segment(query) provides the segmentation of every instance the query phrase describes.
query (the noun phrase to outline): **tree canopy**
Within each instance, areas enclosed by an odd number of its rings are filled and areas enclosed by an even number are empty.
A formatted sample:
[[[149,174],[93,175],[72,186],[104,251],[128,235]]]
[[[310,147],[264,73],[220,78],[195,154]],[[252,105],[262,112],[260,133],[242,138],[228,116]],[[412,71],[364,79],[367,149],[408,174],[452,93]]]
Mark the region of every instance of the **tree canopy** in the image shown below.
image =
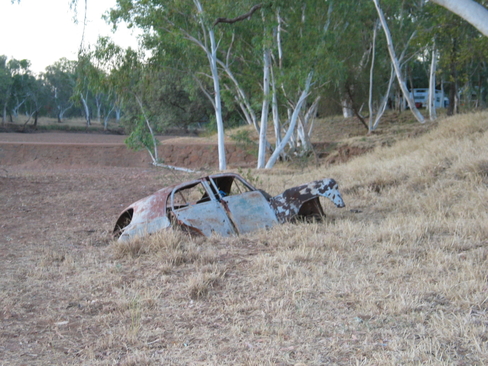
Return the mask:
[[[449,96],[448,113],[455,113],[462,108],[486,108],[488,83],[487,60],[487,39],[472,24],[471,14],[451,8],[451,1],[377,0],[373,1],[331,0],[264,1],[196,0],[118,0],[106,16],[115,27],[120,21],[141,30],[140,50],[122,49],[105,38],[91,49],[81,50],[78,61],[61,60],[48,68],[41,78],[47,87],[51,112],[55,111],[60,121],[68,110],[85,115],[87,122],[123,111],[122,123],[131,137],[128,141],[133,147],[155,148],[153,134],[161,133],[172,126],[186,127],[193,124],[212,126],[219,132],[219,145],[223,144],[223,129],[244,123],[252,124],[260,135],[259,167],[264,167],[266,155],[279,154],[280,158],[288,158],[293,154],[305,154],[310,145],[314,115],[343,112],[345,117],[354,115],[370,133],[377,125],[386,107],[402,110],[414,89],[431,87]],[[35,88],[28,71],[28,61],[9,60],[0,58],[0,103],[3,108],[3,120],[13,111],[32,105],[35,96],[42,88]],[[487,10],[485,1],[462,0],[479,8],[481,16]],[[379,30],[380,13],[391,37],[387,39]],[[268,141],[268,120],[272,123],[276,144]],[[225,170],[225,155],[219,151],[220,168]],[[366,103],[369,110],[369,124],[364,109]],[[410,104],[410,109],[415,110],[418,103]],[[399,81],[394,83],[393,69]]]

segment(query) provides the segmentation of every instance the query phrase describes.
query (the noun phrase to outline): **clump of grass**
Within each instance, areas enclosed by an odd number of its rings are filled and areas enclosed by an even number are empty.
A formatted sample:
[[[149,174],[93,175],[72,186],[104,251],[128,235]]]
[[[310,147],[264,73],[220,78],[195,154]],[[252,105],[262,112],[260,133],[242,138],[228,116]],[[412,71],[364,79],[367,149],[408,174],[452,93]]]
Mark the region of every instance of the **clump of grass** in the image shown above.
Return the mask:
[[[188,280],[187,286],[188,290],[189,297],[194,300],[202,299],[207,296],[212,289],[219,284],[222,279],[225,275],[225,269],[221,268],[218,266],[210,266],[212,267],[205,268],[201,271],[191,276]]]
[[[127,257],[132,258],[136,258],[145,253],[147,249],[144,238],[136,238],[131,240],[122,242],[114,241],[112,245],[114,252],[114,254],[117,259],[121,259]]]
[[[64,251],[57,251],[50,249],[46,249],[43,254],[40,258],[38,265],[39,267],[43,267],[58,266],[60,265],[68,259],[72,260],[71,256],[67,255]]]
[[[169,229],[144,237],[137,238],[124,242],[115,242],[112,244],[116,259],[129,258],[137,258],[148,255],[160,259],[165,265],[164,272],[169,273],[172,267],[179,266],[183,264],[192,263],[199,261],[203,263],[209,263],[213,262],[214,254],[209,251],[204,251],[198,244],[198,239],[190,236],[176,229]]]

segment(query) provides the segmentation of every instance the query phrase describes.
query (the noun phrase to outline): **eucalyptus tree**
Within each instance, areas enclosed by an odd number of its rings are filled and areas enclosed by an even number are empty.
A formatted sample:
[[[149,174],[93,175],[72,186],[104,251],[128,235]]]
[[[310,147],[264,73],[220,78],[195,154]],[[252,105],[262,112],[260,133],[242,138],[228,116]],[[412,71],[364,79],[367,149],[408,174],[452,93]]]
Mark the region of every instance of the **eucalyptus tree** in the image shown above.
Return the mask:
[[[392,36],[385,17],[382,9],[379,3],[379,0],[373,0],[379,16],[380,22],[384,31],[392,64],[395,71],[396,77],[399,85],[401,89],[403,95],[416,119],[421,123],[425,122],[424,116],[420,113],[415,105],[413,98],[408,90],[404,77],[403,77],[399,60],[396,54]]]
[[[25,103],[28,97],[29,89],[29,85],[32,81],[30,71],[28,70],[29,66],[29,62],[26,60],[19,61],[15,60],[11,60],[10,65],[12,72],[12,84],[10,104],[11,115],[17,118],[20,109]]]
[[[72,99],[75,90],[76,82],[76,61],[72,61],[65,58],[62,58],[52,65],[47,66],[42,76],[50,87],[51,97],[56,109],[56,116],[59,123],[61,123],[67,111],[73,107],[74,103]]]
[[[111,10],[110,17],[113,22],[124,20],[131,26],[139,27],[143,32],[143,45],[153,53],[153,60],[178,67],[185,72],[190,72],[195,78],[197,85],[212,85],[212,92],[206,92],[214,107],[218,136],[219,166],[220,171],[226,169],[226,162],[224,142],[224,122],[222,116],[222,107],[220,79],[217,68],[217,55],[221,37],[217,36],[212,22],[218,17],[219,3],[215,1],[185,0],[162,1],[152,0],[147,1],[131,0],[118,0],[116,8]]]
[[[145,60],[143,53],[130,49],[125,50],[114,44],[108,39],[104,38],[99,40],[95,50],[91,55],[92,59],[105,71],[104,81],[98,84],[103,86],[104,93],[115,96],[115,108],[123,108],[124,114],[122,123],[129,135],[125,142],[131,148],[136,150],[145,149],[149,154],[154,165],[178,170],[189,171],[189,169],[166,165],[161,160],[158,153],[159,140],[156,135],[164,132],[168,127],[178,125],[181,119],[194,120],[200,116],[205,107],[190,100],[188,95],[178,89],[171,77],[159,63]]]
[[[147,150],[154,164],[159,163],[158,151],[157,147],[158,143],[155,133],[155,127],[152,121],[157,112],[149,109],[146,95],[151,92],[153,84],[151,82],[155,75],[151,75],[150,70],[141,60],[141,55],[131,49],[124,50],[105,39],[100,39],[96,49],[92,56],[96,60],[107,70],[106,85],[109,85],[113,91],[127,101],[125,107],[126,116],[130,123],[127,124],[129,135],[126,141],[129,147],[136,150],[143,149]]]
[[[272,40],[271,49],[272,53],[271,72],[272,97],[270,98],[275,129],[276,146],[265,166],[267,168],[272,168],[278,157],[288,157],[291,153],[300,155],[308,153],[311,148],[310,138],[312,133],[313,125],[312,121],[320,96],[323,91],[321,87],[329,82],[332,77],[334,68],[331,64],[331,57],[325,45],[330,31],[327,26],[331,23],[332,3],[328,4],[328,10],[316,11],[322,4],[315,1],[305,0],[298,1],[291,5],[287,2],[274,2],[269,12],[275,18],[274,22],[267,20],[272,26],[267,37],[262,37],[266,43],[267,38]],[[283,150],[288,144],[288,151]]]
[[[13,81],[10,68],[8,67],[7,56],[3,55],[0,55],[0,105],[2,108],[2,124],[6,123],[8,101],[9,102],[11,94],[11,89]]]
[[[450,116],[459,110],[461,91],[469,98],[474,93],[477,97],[477,105],[482,105],[482,90],[488,88],[486,70],[488,59],[488,38],[483,36],[469,23],[444,8],[428,3],[423,10],[423,16],[429,19],[429,26],[424,28],[422,34],[423,42],[432,44],[435,40],[435,46],[438,74],[442,81],[442,89],[447,88],[449,97],[449,103],[447,107],[447,112]]]
[[[37,127],[39,115],[42,109],[48,105],[49,101],[49,94],[50,92],[49,87],[42,78],[37,78],[31,75],[28,75],[25,88],[26,98],[25,102],[22,108],[25,112],[27,119],[24,123],[24,127],[33,119],[32,123],[35,129]]]
[[[221,27],[230,27],[232,34],[232,45],[219,63],[225,76],[235,88],[234,96],[249,124],[255,125],[259,132],[260,138],[258,160],[258,168],[273,167],[277,156],[286,157],[293,153],[304,154],[311,148],[310,139],[313,125],[311,121],[320,96],[324,91],[324,85],[329,84],[347,59],[351,57],[350,42],[345,42],[346,21],[341,25],[341,14],[331,11],[334,7],[331,1],[327,3],[328,10],[323,11],[324,3],[310,0],[300,0],[291,4],[285,1],[277,1],[259,6],[258,15],[249,16],[256,5],[252,7],[248,4],[250,11],[239,17],[227,18],[225,23],[231,23],[231,26],[217,24]],[[272,115],[274,126],[276,145],[271,149],[266,139],[268,114]],[[340,57],[338,49],[331,46],[341,35],[345,46]],[[265,149],[271,150],[272,158],[266,164],[265,159]],[[337,8],[347,12],[340,1]],[[245,16],[248,21],[240,22]],[[262,116],[258,122],[257,115]]]
[[[78,55],[78,60],[76,66],[76,81],[75,92],[73,96],[73,101],[82,107],[87,127],[91,126],[92,113],[91,99],[93,95],[91,76],[95,72],[95,67],[92,62],[89,54],[81,52]]]

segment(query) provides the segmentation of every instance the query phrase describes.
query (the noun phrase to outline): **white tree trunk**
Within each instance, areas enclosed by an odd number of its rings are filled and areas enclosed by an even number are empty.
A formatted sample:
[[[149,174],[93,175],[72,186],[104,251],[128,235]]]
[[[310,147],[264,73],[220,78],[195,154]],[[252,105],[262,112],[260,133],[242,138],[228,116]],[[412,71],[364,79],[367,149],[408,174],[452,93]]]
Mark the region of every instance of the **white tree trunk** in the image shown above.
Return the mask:
[[[215,40],[215,36],[213,28],[210,26],[205,26],[203,18],[203,9],[199,0],[194,0],[194,3],[198,10],[203,29],[207,31],[210,41],[210,50],[206,47],[204,47],[207,57],[209,61],[211,70],[214,87],[214,105],[216,120],[218,139],[218,146],[219,168],[221,171],[226,169],[226,160],[224,138],[224,128],[222,115],[222,111],[220,89],[220,84],[217,66],[217,50],[218,46]]]
[[[26,100],[25,98],[24,100],[18,103],[12,108],[12,113],[14,117],[17,117],[18,116],[18,112],[20,108],[24,103]]]
[[[99,93],[95,95],[95,100],[97,112],[97,120],[101,125],[101,117],[102,95]]]
[[[114,104],[110,107],[112,108],[108,111],[104,117],[104,130],[107,130],[108,128],[108,120],[109,122],[110,115],[114,109],[115,108],[115,104]]]
[[[435,3],[444,7],[450,11],[456,14],[470,23],[475,27],[483,34],[488,37],[488,9],[483,6],[475,1],[471,0],[431,0]]]
[[[351,104],[351,101],[346,97],[344,97],[341,102],[341,105],[343,113],[343,117],[345,118],[349,118],[353,117],[353,112]]]
[[[74,104],[75,103],[70,103],[69,107],[63,108],[59,105],[57,106],[58,110],[58,120],[61,121],[63,120],[64,116],[64,115]]]
[[[307,78],[305,87],[298,101],[291,117],[287,132],[285,136],[281,142],[276,148],[266,165],[265,168],[269,169],[273,167],[284,148],[288,143],[291,137],[295,130],[295,127],[297,123],[298,117],[302,107],[308,96],[311,84],[312,74],[310,72]]]
[[[268,123],[269,105],[270,83],[270,48],[265,48],[263,52],[263,97],[260,128],[259,141],[258,157],[257,168],[261,169],[265,167],[266,154],[267,130]]]
[[[80,95],[85,112],[86,124],[88,126],[92,125],[91,124],[90,119],[90,116],[91,118],[89,108],[87,102],[82,93],[80,93]]]
[[[428,105],[429,111],[429,117],[431,121],[433,121],[437,118],[436,111],[436,102],[435,104],[436,96],[436,92],[435,88],[436,82],[435,74],[436,70],[436,55],[435,44],[434,47],[432,51],[432,58],[430,70],[429,87]]]
[[[220,87],[219,77],[217,67],[217,57],[216,53],[217,49],[217,45],[215,41],[215,37],[213,29],[209,28],[208,30],[211,43],[211,54],[208,54],[209,59],[211,67],[214,86],[215,111],[218,137],[218,145],[219,167],[221,171],[226,169],[226,162],[224,126],[223,123],[221,102]]]
[[[412,112],[416,118],[420,123],[424,123],[425,119],[416,107],[414,102],[410,95],[405,82],[402,76],[399,62],[394,49],[391,35],[381,8],[380,9],[379,0],[373,0],[379,16],[387,41],[388,50],[390,55],[391,60],[394,67],[398,82],[402,91],[403,96],[406,100]]]
[[[370,128],[369,132],[376,130],[377,127],[386,109],[388,102],[392,85],[395,78],[395,72],[392,66],[391,70],[390,77],[388,84],[387,90],[382,100],[375,117],[374,122]]]
[[[276,36],[276,40],[278,52],[278,66],[280,70],[282,68],[283,50],[282,52],[281,38],[282,26],[281,28],[282,20],[282,19],[280,15],[280,9],[278,8],[276,13],[278,26],[277,25],[276,32],[277,32]]]
[[[237,93],[236,98],[237,102],[239,103],[240,107],[246,118],[247,123],[254,125],[255,129],[259,134],[259,129],[256,116],[252,108],[248,98],[237,80],[227,64],[218,59],[217,58],[217,63],[222,67],[227,75],[234,84]]]
[[[115,119],[117,124],[119,124],[120,123],[121,115],[122,110],[120,106],[116,106],[115,109],[115,115],[116,115]]]
[[[377,26],[377,22],[375,22],[374,26],[373,37],[372,50],[372,54],[370,72],[370,76],[369,97],[368,101],[369,115],[368,128],[369,132],[371,132],[373,127],[373,120],[374,116],[373,107],[373,84],[374,74],[375,52],[376,44]]]
[[[298,140],[299,138],[298,145],[299,149],[298,154],[299,156],[303,156],[310,152],[313,148],[311,141],[311,134],[312,132],[319,101],[320,97],[319,95],[308,109],[303,115],[304,116],[299,116],[299,123],[297,129]]]
[[[278,146],[281,142],[281,125],[279,115],[277,93],[275,80],[272,68],[271,71],[271,75],[272,97],[272,112],[274,127],[275,136],[276,142],[276,146]]]
[[[158,150],[158,142],[156,138],[153,130],[149,120],[146,115],[143,104],[139,97],[136,95],[134,95],[136,100],[137,101],[139,105],[144,118],[152,139],[153,145],[153,149],[152,153],[151,150],[146,145],[146,148],[150,155],[153,161],[154,166],[155,165],[159,163]]]

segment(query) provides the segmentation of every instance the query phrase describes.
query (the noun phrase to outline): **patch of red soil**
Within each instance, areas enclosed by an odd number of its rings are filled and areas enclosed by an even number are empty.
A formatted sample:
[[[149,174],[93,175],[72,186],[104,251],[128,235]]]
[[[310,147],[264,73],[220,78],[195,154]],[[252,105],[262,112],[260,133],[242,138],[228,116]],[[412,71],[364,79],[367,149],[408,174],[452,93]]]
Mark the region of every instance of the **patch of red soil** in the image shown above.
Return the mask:
[[[0,165],[8,166],[17,165],[26,165],[38,167],[47,167],[55,165],[66,167],[89,166],[140,167],[148,166],[152,161],[147,151],[133,151],[126,147],[124,143],[125,136],[117,135],[70,133],[31,133],[27,134],[15,133],[0,133]],[[163,142],[168,138],[162,137],[158,152],[160,157],[165,164],[196,169],[214,169],[218,167],[218,150],[215,144],[199,142],[198,138],[192,138],[190,144],[186,138],[184,143],[178,143],[174,137],[168,142]],[[229,167],[249,167],[255,164],[256,158],[252,153],[234,144],[226,144],[226,156]]]

